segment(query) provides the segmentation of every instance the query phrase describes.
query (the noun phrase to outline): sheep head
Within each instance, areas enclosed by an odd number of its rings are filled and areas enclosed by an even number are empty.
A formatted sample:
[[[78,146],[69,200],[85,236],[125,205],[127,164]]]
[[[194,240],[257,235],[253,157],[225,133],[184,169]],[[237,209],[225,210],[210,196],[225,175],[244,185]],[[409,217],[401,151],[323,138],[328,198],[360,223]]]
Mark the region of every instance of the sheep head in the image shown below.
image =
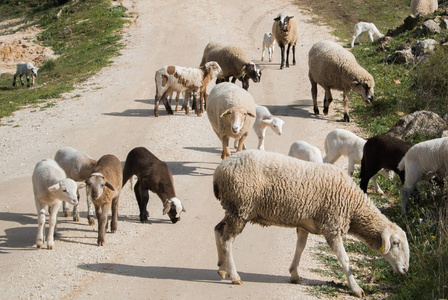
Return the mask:
[[[407,273],[409,266],[409,246],[405,232],[396,224],[391,224],[384,230],[381,236],[382,240],[382,245],[379,251],[382,256],[386,259],[393,268],[396,273],[403,274]]]
[[[354,80],[350,85],[352,90],[356,92],[360,95],[362,96],[366,103],[371,103],[373,102],[374,92],[374,83],[373,78],[367,82],[362,82],[358,80]]]
[[[216,78],[222,75],[222,70],[218,63],[214,61],[210,61],[205,64],[205,69],[206,69],[208,74],[210,74],[212,78]]]
[[[295,17],[293,16],[288,16],[282,13],[281,13],[273,20],[276,21],[277,21],[281,31],[286,32],[288,32],[290,28],[289,24],[289,20]]]
[[[244,125],[247,116],[255,118],[255,115],[248,111],[245,107],[239,106],[238,107],[234,107],[226,110],[225,112],[221,114],[220,118],[230,118],[231,129],[234,134],[239,134]]]
[[[102,196],[105,187],[108,187],[110,190],[115,191],[114,187],[108,182],[107,181],[101,173],[92,173],[89,178],[85,181],[87,189],[88,192],[92,199],[93,200],[95,200]]]
[[[252,62],[249,63],[245,65],[244,65],[241,73],[243,78],[249,80],[247,79],[251,79],[255,82],[260,82],[261,78],[261,70],[260,66]]]
[[[168,212],[168,215],[173,224],[177,223],[180,219],[181,212],[185,212],[186,211],[180,200],[175,197],[165,201],[164,204],[163,215],[167,214]]]
[[[270,116],[266,118],[261,121],[266,124],[277,134],[281,136],[282,134],[282,127],[285,122],[279,118],[271,116]]]
[[[52,194],[57,198],[61,200],[65,201],[73,205],[77,205],[78,203],[78,196],[77,192],[78,188],[82,188],[86,185],[83,183],[77,183],[73,180],[71,179],[63,179],[57,183],[49,187],[48,186],[48,191]]]

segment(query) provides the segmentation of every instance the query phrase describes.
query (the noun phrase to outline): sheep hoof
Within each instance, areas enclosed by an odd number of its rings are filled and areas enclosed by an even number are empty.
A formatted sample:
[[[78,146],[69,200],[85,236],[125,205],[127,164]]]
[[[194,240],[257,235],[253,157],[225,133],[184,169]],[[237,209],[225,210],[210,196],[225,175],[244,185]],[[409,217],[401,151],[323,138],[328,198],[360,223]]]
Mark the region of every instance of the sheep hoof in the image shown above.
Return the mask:
[[[227,272],[223,270],[219,270],[218,273],[222,279],[225,279],[227,275]]]
[[[104,241],[100,241],[102,242],[98,242],[98,246],[104,246]]]
[[[49,244],[48,249],[49,250],[53,250],[53,246],[50,246]]]
[[[89,225],[93,226],[94,224],[95,226],[95,220],[93,218],[89,218],[88,221]]]
[[[300,284],[300,278],[296,278],[296,279],[291,278],[290,282],[294,284]]]
[[[72,214],[68,211],[64,211],[64,217],[70,217],[71,215]]]
[[[232,283],[234,285],[241,285],[244,283],[240,280],[233,280]]]
[[[81,221],[80,220],[79,216],[74,216],[73,219],[73,221],[77,222]]]
[[[343,121],[346,122],[350,122],[350,119],[348,114],[344,113],[344,117]]]
[[[315,115],[319,115],[319,109],[316,107],[314,107],[314,113]]]

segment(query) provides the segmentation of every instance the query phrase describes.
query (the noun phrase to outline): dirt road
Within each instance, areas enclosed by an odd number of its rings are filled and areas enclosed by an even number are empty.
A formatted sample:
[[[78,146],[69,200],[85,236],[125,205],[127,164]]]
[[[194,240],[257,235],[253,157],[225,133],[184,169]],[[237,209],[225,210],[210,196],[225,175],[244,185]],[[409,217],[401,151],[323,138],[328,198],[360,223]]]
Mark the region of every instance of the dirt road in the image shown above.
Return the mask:
[[[323,140],[330,129],[346,127],[339,120],[342,114],[326,117],[312,115],[310,85],[308,80],[307,53],[312,44],[323,39],[334,39],[327,28],[310,23],[311,16],[288,1],[256,0],[136,1],[126,4],[138,13],[138,18],[125,35],[124,42],[127,46],[113,64],[68,95],[54,107],[43,109],[26,109],[1,122],[9,124],[0,128],[0,299],[90,299],[297,299],[314,298],[307,291],[311,285],[320,285],[335,278],[322,278],[311,270],[321,266],[313,257],[318,237],[310,237],[300,268],[303,285],[289,284],[289,267],[296,243],[294,229],[270,228],[248,225],[235,242],[234,254],[238,270],[244,282],[243,286],[232,286],[228,280],[221,280],[217,273],[217,258],[213,229],[223,216],[223,211],[212,192],[212,174],[220,159],[221,146],[206,117],[187,116],[179,112],[169,117],[161,106],[160,118],[153,117],[154,92],[154,72],[163,65],[199,66],[204,46],[211,40],[241,46],[254,61],[260,60],[263,33],[271,30],[273,19],[282,10],[294,15],[300,23],[299,43],[297,47],[297,65],[279,71],[280,54],[277,46],[273,63],[265,63],[261,83],[251,83],[249,90],[258,104],[267,105],[272,113],[285,119],[284,134],[280,137],[267,130],[266,150],[287,154],[292,141],[303,139],[323,150]],[[106,246],[96,246],[97,228],[87,225],[84,196],[81,201],[81,221],[77,223],[60,215],[54,250],[36,249],[35,242],[37,222],[32,190],[31,177],[35,164],[43,158],[52,158],[57,149],[67,145],[88,153],[95,158],[110,152],[124,161],[128,152],[135,147],[144,146],[168,163],[173,173],[178,196],[188,209],[174,226],[162,212],[162,204],[154,194],[150,196],[149,211],[151,216],[149,224],[141,224],[138,219],[138,206],[129,185],[124,188],[120,201],[118,233],[106,235]],[[248,148],[256,148],[257,140],[253,131],[246,142]],[[346,161],[338,164],[345,167]]]

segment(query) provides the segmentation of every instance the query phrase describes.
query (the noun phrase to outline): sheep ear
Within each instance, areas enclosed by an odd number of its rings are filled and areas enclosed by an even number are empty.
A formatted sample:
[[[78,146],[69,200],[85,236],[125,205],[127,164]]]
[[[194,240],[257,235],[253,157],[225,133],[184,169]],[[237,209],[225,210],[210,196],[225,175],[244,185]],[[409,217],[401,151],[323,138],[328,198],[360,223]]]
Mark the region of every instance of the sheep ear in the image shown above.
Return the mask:
[[[182,212],[186,212],[186,210],[183,204],[182,205]]]
[[[249,115],[251,117],[255,118],[255,115],[249,112],[246,114]]]
[[[355,79],[352,83],[356,85],[360,85],[360,82],[356,80]]]
[[[290,19],[294,18],[294,16],[288,16],[288,19]]]
[[[86,185],[86,183],[84,182],[78,182],[77,185],[78,189],[81,189],[85,187]]]
[[[114,187],[108,182],[106,180],[106,185],[105,183],[106,187],[107,187],[113,191],[115,191]]]
[[[387,227],[384,232],[382,234],[382,245],[380,249],[379,250],[381,253],[385,255],[386,254],[389,252],[391,246],[390,241],[391,235]]]
[[[169,212],[171,208],[172,202],[171,200],[166,200],[164,204],[163,216],[164,215],[165,215]]]
[[[48,191],[52,192],[56,191],[60,189],[60,185],[61,184],[57,183],[53,185],[49,187],[48,186]]]
[[[275,19],[274,17],[274,21],[279,21],[280,19],[280,17],[276,17]]]
[[[266,124],[272,124],[273,123],[273,119],[269,118],[270,119],[263,119],[262,122]]]
[[[231,114],[231,110],[229,109],[227,110],[223,113],[222,113],[220,117],[226,117]]]

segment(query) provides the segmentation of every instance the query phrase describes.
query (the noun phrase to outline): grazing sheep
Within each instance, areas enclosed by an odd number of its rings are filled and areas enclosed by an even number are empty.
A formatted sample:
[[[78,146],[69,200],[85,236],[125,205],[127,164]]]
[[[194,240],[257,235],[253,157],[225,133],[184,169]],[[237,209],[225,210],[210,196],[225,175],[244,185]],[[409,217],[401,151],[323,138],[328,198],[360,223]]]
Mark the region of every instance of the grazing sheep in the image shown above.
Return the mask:
[[[37,248],[41,248],[44,242],[44,230],[46,219],[46,212],[48,207],[50,211],[49,226],[47,241],[48,249],[53,249],[54,243],[54,237],[57,219],[57,214],[61,205],[61,201],[68,202],[73,205],[77,205],[78,201],[77,194],[78,188],[84,187],[86,183],[77,183],[73,180],[67,178],[63,169],[52,159],[44,159],[36,164],[32,177],[33,189],[36,208],[38,216],[38,230],[36,240],[36,244]]]
[[[354,43],[357,37],[360,45],[361,45],[361,35],[363,32],[367,32],[370,42],[374,41],[373,35],[377,36],[377,38],[381,38],[385,36],[377,29],[377,28],[374,23],[360,22],[354,25],[354,33],[351,45],[352,49],[354,47]]]
[[[356,236],[386,259],[397,273],[404,274],[409,270],[409,247],[405,232],[400,227],[388,220],[359,188],[351,178],[335,166],[304,161],[276,153],[272,153],[256,150],[248,150],[232,156],[221,162],[216,169],[213,176],[214,193],[225,211],[224,219],[214,228],[218,255],[218,274],[223,278],[229,276],[233,284],[243,284],[236,270],[232,252],[233,241],[237,235],[241,233],[247,222],[264,226],[279,226],[296,228],[298,237],[295,256],[289,269],[292,283],[300,283],[298,265],[309,233],[323,235],[342,265],[350,289],[357,297],[362,297],[364,293],[355,280],[349,265],[349,260],[343,245],[343,235],[348,234]]]
[[[16,72],[13,79],[13,86],[17,85],[16,84],[16,78],[18,75],[22,85],[23,87],[24,85],[23,81],[21,76],[25,75],[27,80],[27,87],[30,87],[30,75],[32,80],[31,86],[32,85],[34,85],[34,80],[37,75],[38,68],[34,67],[33,63],[19,62],[17,66]]]
[[[68,178],[72,179],[78,182],[83,182],[89,177],[96,165],[97,161],[91,158],[90,156],[71,147],[61,147],[56,153],[54,159],[65,172]],[[88,220],[90,226],[95,224],[94,218],[94,214],[91,201],[89,194],[86,189],[86,199],[88,211]],[[78,205],[75,205],[73,209],[73,221],[79,222],[79,218]],[[71,216],[66,206],[66,202],[63,202],[63,212],[66,217]],[[78,195],[78,202],[79,200],[79,193]]]
[[[270,63],[272,60],[272,56],[274,52],[275,44],[275,37],[270,32],[266,32],[263,37],[262,54],[261,61],[264,61],[265,52],[266,48],[268,49],[269,61]]]
[[[218,76],[221,72],[221,68],[217,62],[211,61],[204,64],[199,68],[190,68],[175,66],[166,66],[156,71],[155,76],[156,89],[154,113],[155,117],[159,117],[158,107],[161,99],[162,100],[168,113],[172,115],[173,112],[167,98],[170,95],[174,92],[186,92],[193,94],[193,102],[196,102],[196,96],[199,92],[199,105],[196,105],[196,114],[199,115],[203,113],[203,102],[205,107],[207,99],[207,95],[206,91],[208,83],[214,78]],[[188,103],[186,106],[186,113],[189,114]]]
[[[298,140],[293,143],[290,147],[290,149],[288,155],[295,158],[307,161],[318,163],[323,163],[322,154],[320,150],[316,147],[311,145],[305,141]]]
[[[101,157],[98,161],[90,177],[86,180],[87,188],[89,194],[95,207],[95,210],[98,221],[98,238],[97,240],[98,246],[103,246],[105,242],[105,236],[108,220],[108,213],[112,205],[111,233],[115,233],[117,231],[118,219],[118,205],[122,184],[122,169],[120,160],[113,155],[108,154]]]
[[[298,23],[294,16],[289,16],[281,12],[274,20],[272,28],[273,35],[278,44],[280,48],[281,56],[281,62],[280,69],[284,69],[283,68],[285,64],[285,59],[284,57],[286,48],[286,67],[289,68],[289,53],[291,45],[293,58],[292,62],[294,66],[296,64],[295,55],[295,47],[298,40]]]
[[[335,129],[329,133],[326,137],[325,142],[325,149],[326,155],[323,160],[324,163],[328,163],[333,164],[339,159],[341,155],[347,156],[349,160],[348,165],[348,174],[352,177],[354,170],[354,164],[360,164],[363,156],[363,150],[366,140],[362,139],[351,132],[347,130],[341,129]],[[372,181],[374,188],[375,192],[381,194],[385,194],[383,192],[377,183],[375,178],[373,176]],[[390,177],[388,173],[382,170],[381,174],[387,178]]]
[[[213,129],[221,141],[223,148],[221,158],[224,159],[230,155],[229,144],[230,138],[238,139],[238,145],[237,152],[242,150],[243,145],[251,127],[253,126],[256,112],[255,103],[251,95],[245,90],[230,83],[225,82],[215,86],[210,93],[207,114]]]
[[[409,149],[413,146],[413,143],[403,141],[399,139],[386,134],[382,134],[371,137],[364,144],[361,163],[360,180],[360,188],[366,193],[369,180],[378,172],[382,169],[385,169],[393,171],[400,177],[402,183],[404,183],[405,177],[405,172],[398,169],[398,165],[401,160]],[[393,177],[393,173],[390,173],[390,180]]]
[[[432,13],[436,10],[438,9],[438,0],[411,0],[411,13],[415,16],[420,13],[421,14],[428,14]]]
[[[149,198],[148,190],[157,194],[163,204],[163,214],[168,214],[173,224],[179,221],[181,212],[185,212],[185,209],[180,200],[176,196],[172,174],[167,164],[160,160],[148,150],[143,147],[138,147],[131,150],[127,156],[123,171],[123,176],[122,187],[135,174],[138,179],[134,187],[135,195],[139,206],[140,214],[140,222],[146,223],[149,216],[147,209],[147,205]]]
[[[344,121],[349,122],[348,104],[350,91],[352,90],[360,94],[367,103],[373,102],[374,88],[374,79],[368,72],[357,63],[356,59],[352,53],[333,41],[322,41],[313,45],[309,52],[309,78],[312,86],[311,90],[314,107],[314,114],[319,115],[319,110],[317,106],[317,84],[321,85],[325,90],[324,109],[324,114],[327,115],[329,106],[333,99],[331,93],[331,89],[334,89],[343,91],[344,117]]]
[[[235,83],[237,78],[242,81],[242,87],[247,90],[249,87],[249,79],[252,79],[256,83],[260,81],[261,75],[261,71],[260,67],[248,59],[245,53],[241,48],[234,46],[226,46],[213,42],[211,42],[205,47],[201,63],[203,66],[206,62],[213,61],[218,62],[222,69],[222,75],[215,81],[218,83],[225,81],[229,81],[230,77],[233,77],[232,83]]]
[[[432,179],[436,176],[443,178],[448,175],[448,137],[431,140],[417,144],[411,147],[400,162],[397,169],[405,171],[405,179],[401,193],[401,213],[403,217],[406,214],[407,208],[407,203],[410,195],[419,181]]]

